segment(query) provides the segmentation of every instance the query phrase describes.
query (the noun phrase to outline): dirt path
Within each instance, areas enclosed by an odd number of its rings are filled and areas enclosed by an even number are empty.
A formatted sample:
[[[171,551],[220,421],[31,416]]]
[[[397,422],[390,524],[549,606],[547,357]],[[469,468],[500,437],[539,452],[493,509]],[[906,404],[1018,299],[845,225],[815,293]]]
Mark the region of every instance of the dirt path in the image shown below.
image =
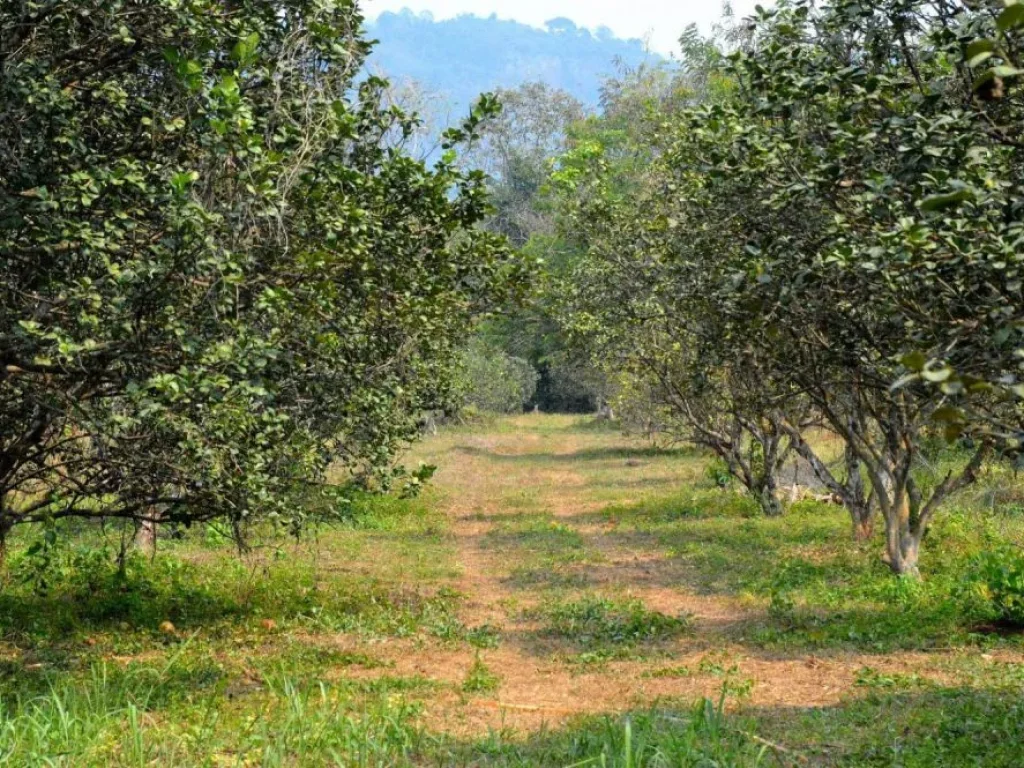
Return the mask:
[[[699,472],[698,463],[632,456],[636,445],[609,431],[590,434],[552,428],[550,418],[542,422],[524,416],[499,433],[443,436],[425,446],[430,458],[443,467],[436,478],[445,498],[462,574],[456,586],[464,598],[459,619],[469,627],[489,626],[497,630],[498,647],[482,649],[400,646],[390,648],[395,673],[420,675],[451,684],[427,709],[431,725],[461,735],[508,727],[528,732],[581,714],[619,712],[669,698],[687,702],[720,695],[724,684],[738,692],[744,704],[756,707],[802,708],[837,704],[854,691],[859,673],[867,666],[881,674],[916,674],[942,681],[943,654],[907,653],[886,656],[851,653],[775,656],[743,641],[746,627],[764,618],[764,607],[736,597],[700,594],[688,585],[686,560],[669,557],[654,541],[621,532],[609,511],[667,493]],[[554,637],[530,610],[562,597],[581,593],[642,601],[646,609],[670,616],[690,616],[691,628],[681,636],[646,646],[640,652],[600,663],[579,663],[580,647],[570,638]],[[468,696],[457,691],[477,656],[502,679],[498,691]],[[562,552],[545,544],[545,531],[579,543],[579,562],[562,562]],[[533,587],[522,571],[536,575],[563,578],[568,586],[561,590],[543,582]]]

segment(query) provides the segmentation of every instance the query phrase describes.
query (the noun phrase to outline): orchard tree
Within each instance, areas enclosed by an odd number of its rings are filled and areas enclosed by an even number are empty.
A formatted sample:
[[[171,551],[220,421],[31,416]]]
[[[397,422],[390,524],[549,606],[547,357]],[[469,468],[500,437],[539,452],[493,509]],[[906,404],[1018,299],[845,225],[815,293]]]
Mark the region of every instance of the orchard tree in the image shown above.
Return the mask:
[[[917,575],[920,545],[939,507],[951,494],[974,481],[998,434],[974,429],[962,401],[970,393],[988,414],[1012,415],[1014,410],[989,383],[1010,371],[1021,303],[1018,257],[1013,252],[1018,224],[1015,153],[990,131],[989,107],[976,99],[963,49],[991,16],[943,3],[897,1],[868,5],[842,0],[817,11],[803,1],[760,13],[750,49],[733,60],[739,96],[733,101],[696,111],[678,125],[669,163],[676,180],[697,175],[705,182],[695,199],[707,218],[705,227],[736,244],[715,251],[733,274],[717,299],[736,344],[756,344],[772,358],[773,375],[804,392],[828,427],[842,438],[871,485],[871,498],[886,522],[886,558],[895,573]],[[972,431],[973,453],[945,476],[930,480],[921,470],[923,435],[940,426],[952,440]]]
[[[550,218],[544,210],[541,192],[548,175],[550,162],[566,150],[571,127],[585,117],[584,106],[570,94],[541,83],[527,83],[515,89],[498,90],[495,95],[503,108],[484,128],[482,138],[473,151],[473,158],[492,178],[494,211],[489,223],[492,229],[508,236],[513,245],[521,247],[535,234],[551,232]]]
[[[15,525],[75,517],[179,522],[272,519],[300,526],[304,512],[294,493],[332,492],[324,477],[329,465],[341,465],[354,477],[386,482],[396,450],[415,434],[416,416],[446,397],[469,318],[491,307],[520,271],[501,239],[478,228],[488,209],[483,173],[462,171],[454,152],[496,108],[486,97],[465,126],[445,135],[445,154],[432,169],[404,155],[400,143],[416,129],[416,119],[387,104],[385,82],[374,78],[356,82],[370,46],[361,36],[362,19],[353,0],[47,0],[11,0],[0,11],[0,424],[0,541]]]
[[[574,347],[589,352],[594,364],[603,367],[609,378],[626,376],[625,396],[645,396],[660,434],[706,448],[722,461],[769,517],[783,514],[779,475],[792,456],[794,441],[787,424],[807,425],[809,415],[806,399],[788,390],[784,382],[774,387],[756,348],[728,344],[724,336],[728,329],[716,304],[718,284],[725,277],[713,257],[717,243],[693,237],[701,217],[686,221],[694,212],[678,202],[691,180],[665,186],[665,169],[658,163],[623,182],[620,164],[598,144],[584,146],[564,162],[554,181],[562,191],[564,228],[586,253],[562,282],[560,290],[563,322]],[[637,404],[624,401],[626,409],[637,410]]]
[[[601,187],[582,175],[569,216],[575,230],[586,232],[587,274],[604,293],[601,317],[621,333],[656,324],[664,368],[712,382],[745,381],[740,390],[720,386],[712,397],[729,413],[729,391],[758,390],[756,411],[774,422],[848,508],[862,535],[869,535],[872,508],[885,519],[886,560],[897,574],[918,575],[920,546],[940,507],[952,494],[973,482],[996,447],[1013,448],[1020,436],[1019,372],[1024,300],[1021,270],[1022,214],[1018,66],[1024,6],[984,7],[947,0],[836,1],[821,7],[799,0],[758,12],[751,31],[723,70],[724,96],[665,110],[647,148],[651,161],[643,172]],[[799,418],[804,402],[812,422],[823,424],[845,442],[844,472],[834,473],[817,456]],[[924,469],[924,444],[936,430],[964,446],[963,460],[936,477]],[[599,344],[638,356],[645,337],[636,332],[632,351],[619,340]]]

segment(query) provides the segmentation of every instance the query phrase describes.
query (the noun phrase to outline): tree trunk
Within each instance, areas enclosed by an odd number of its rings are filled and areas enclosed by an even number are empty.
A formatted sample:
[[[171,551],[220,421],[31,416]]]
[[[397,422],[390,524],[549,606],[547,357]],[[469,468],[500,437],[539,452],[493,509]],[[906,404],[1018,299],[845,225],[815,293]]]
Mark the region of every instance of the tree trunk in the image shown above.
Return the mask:
[[[866,493],[864,481],[861,472],[861,463],[855,451],[847,443],[844,453],[844,457],[846,472],[846,480],[845,485],[848,493],[841,497],[851,516],[854,538],[858,541],[867,541],[872,538],[874,530],[874,510],[871,497]]]
[[[853,526],[854,539],[859,542],[866,542],[872,540],[874,533],[873,509],[869,506],[863,509],[850,510]]]
[[[895,575],[915,579],[920,579],[919,561],[920,549],[924,533],[924,527],[913,525],[911,520],[909,499],[904,496],[893,504],[890,513],[886,515],[886,548],[883,558]]]
[[[136,530],[135,541],[135,547],[151,555],[155,555],[157,547],[157,523],[152,520],[141,520]]]
[[[755,492],[755,497],[763,513],[769,517],[781,517],[784,511],[782,503],[779,496],[777,483],[775,477],[770,475],[762,480]]]
[[[894,574],[920,581],[919,559],[922,534],[907,531],[891,538],[887,537],[887,550],[885,560]]]
[[[7,563],[8,545],[7,541],[10,528],[5,525],[0,525],[0,570],[4,569]]]
[[[13,520],[5,508],[3,496],[0,494],[0,570],[6,566],[8,550],[8,537],[14,526]]]

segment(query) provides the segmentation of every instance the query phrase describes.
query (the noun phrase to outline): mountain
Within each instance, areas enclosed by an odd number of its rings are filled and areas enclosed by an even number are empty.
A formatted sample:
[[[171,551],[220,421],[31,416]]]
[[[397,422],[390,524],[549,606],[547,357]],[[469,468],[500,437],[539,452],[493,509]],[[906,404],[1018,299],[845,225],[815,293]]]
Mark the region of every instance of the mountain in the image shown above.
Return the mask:
[[[417,14],[407,9],[397,13],[384,13],[368,25],[368,33],[379,41],[370,60],[371,71],[385,75],[397,82],[411,81],[444,98],[454,113],[465,111],[480,93],[500,88],[513,88],[527,82],[540,82],[569,92],[585,105],[598,106],[602,80],[622,67],[634,68],[643,63],[659,60],[657,55],[647,51],[643,42],[636,39],[620,39],[605,27],[592,32],[565,18],[553,19],[542,29],[492,16],[486,17],[463,15],[447,20],[436,20],[429,13]]]

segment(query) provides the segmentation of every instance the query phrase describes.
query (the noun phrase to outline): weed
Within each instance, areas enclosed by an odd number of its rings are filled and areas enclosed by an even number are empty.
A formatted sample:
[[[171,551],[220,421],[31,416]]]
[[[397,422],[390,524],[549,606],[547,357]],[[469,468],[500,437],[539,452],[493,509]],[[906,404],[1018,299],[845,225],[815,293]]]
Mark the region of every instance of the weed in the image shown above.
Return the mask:
[[[497,647],[500,643],[500,631],[491,625],[487,624],[465,630],[465,639],[474,647],[482,649],[492,649]]]
[[[640,600],[617,600],[591,595],[574,600],[556,602],[539,608],[540,617],[548,621],[548,632],[555,636],[565,638],[584,646],[623,645],[627,646],[674,637],[686,631],[689,625],[688,617],[673,617],[647,609]]]
[[[488,693],[496,691],[500,686],[501,678],[487,667],[478,652],[462,686],[462,690],[467,693]]]
[[[992,619],[1013,626],[1024,627],[1024,555],[1007,549],[986,553],[974,560],[972,585],[983,601],[986,611]]]

